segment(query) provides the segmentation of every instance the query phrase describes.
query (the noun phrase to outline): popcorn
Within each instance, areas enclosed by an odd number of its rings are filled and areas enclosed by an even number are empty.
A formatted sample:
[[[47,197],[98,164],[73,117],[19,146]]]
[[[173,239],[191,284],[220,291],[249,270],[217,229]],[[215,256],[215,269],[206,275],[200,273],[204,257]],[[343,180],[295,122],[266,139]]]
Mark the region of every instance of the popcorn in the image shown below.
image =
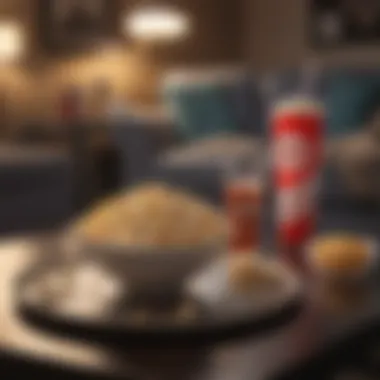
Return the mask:
[[[105,201],[79,221],[76,227],[80,235],[91,241],[96,242],[153,247],[187,246],[202,245],[223,240],[227,238],[227,222],[223,213],[204,202],[194,197],[182,193],[163,185],[148,184]]]

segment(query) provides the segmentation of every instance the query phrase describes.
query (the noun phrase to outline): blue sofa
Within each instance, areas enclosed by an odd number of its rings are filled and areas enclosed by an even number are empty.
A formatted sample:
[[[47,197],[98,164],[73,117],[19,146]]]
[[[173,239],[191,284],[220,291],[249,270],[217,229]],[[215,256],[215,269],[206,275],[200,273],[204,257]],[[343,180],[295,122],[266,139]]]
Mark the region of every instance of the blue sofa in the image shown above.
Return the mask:
[[[201,152],[195,161],[183,159],[184,152],[188,150],[192,151],[193,157],[198,145],[202,145],[198,140],[189,141],[177,127],[161,126],[152,119],[137,118],[129,117],[113,126],[116,143],[120,150],[125,166],[129,167],[128,174],[124,171],[125,184],[129,184],[150,178],[158,179],[184,187],[214,202],[220,202],[222,198],[222,191],[223,171],[220,166],[220,160],[207,158],[207,153],[202,163]],[[256,153],[256,158],[265,152],[267,145],[267,111],[273,102],[284,96],[293,95],[302,90],[302,84],[303,80],[302,71],[295,69],[258,79],[244,73],[235,77],[234,81],[228,83],[228,89],[229,103],[234,112],[235,122],[233,133],[229,131],[223,131],[228,136],[240,136],[242,140],[250,139],[255,146],[261,145],[260,153]],[[350,199],[350,195],[337,172],[334,161],[327,157],[323,174],[322,189],[321,193],[322,201],[327,207],[338,207],[345,204]],[[380,72],[375,70],[336,69],[324,70],[313,84],[312,90],[315,96],[324,101],[331,95],[331,83],[344,72],[357,78],[368,78],[370,83],[375,75],[380,80]],[[199,106],[197,111],[199,123],[208,123],[213,120]],[[337,134],[329,133],[326,137],[326,141],[331,144],[351,131],[345,131]],[[176,114],[175,122],[184,123],[181,119],[184,115]],[[221,136],[212,131],[210,141]],[[208,148],[204,143],[206,137],[202,136],[203,145],[203,150]],[[349,113],[343,104],[344,117]],[[219,157],[223,158],[224,152],[220,152]],[[178,104],[170,105],[178,108]],[[380,96],[376,101],[380,102]]]

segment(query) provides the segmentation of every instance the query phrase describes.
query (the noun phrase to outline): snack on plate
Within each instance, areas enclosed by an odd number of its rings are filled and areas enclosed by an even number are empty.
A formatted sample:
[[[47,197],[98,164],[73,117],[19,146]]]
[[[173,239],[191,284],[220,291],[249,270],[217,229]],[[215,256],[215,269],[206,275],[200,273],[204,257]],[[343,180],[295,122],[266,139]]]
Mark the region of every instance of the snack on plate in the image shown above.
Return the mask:
[[[279,282],[279,276],[274,267],[273,267],[267,262],[257,256],[258,254],[247,253],[239,253],[231,256],[229,260],[229,279],[231,287],[235,290],[242,293],[246,293],[256,289],[265,288],[277,285]]]
[[[78,235],[93,243],[120,244],[124,245],[148,247],[183,247],[208,244],[226,240],[227,234],[227,224],[224,214],[207,203],[192,196],[182,193],[167,186],[159,184],[148,184],[134,189],[124,194],[119,195],[105,201],[81,219],[77,224],[75,230]]]
[[[351,273],[357,271],[361,271],[369,265],[371,250],[368,241],[363,238],[347,234],[337,235],[329,235],[316,239],[310,247],[312,264],[321,270],[325,270],[330,272]]]

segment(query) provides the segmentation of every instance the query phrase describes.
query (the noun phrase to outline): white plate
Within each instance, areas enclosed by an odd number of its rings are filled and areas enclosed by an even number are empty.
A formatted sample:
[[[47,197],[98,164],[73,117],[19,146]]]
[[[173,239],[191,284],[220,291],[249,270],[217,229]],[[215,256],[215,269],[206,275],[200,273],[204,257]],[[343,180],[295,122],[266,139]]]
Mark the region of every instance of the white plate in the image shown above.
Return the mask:
[[[233,317],[235,316],[254,312],[258,314],[265,313],[274,308],[281,307],[281,305],[302,294],[302,285],[299,279],[286,267],[277,261],[268,259],[263,259],[263,265],[269,265],[278,275],[279,283],[270,287],[262,287],[252,288],[252,291],[244,294],[234,289],[229,282],[228,263],[228,258],[220,260],[204,270],[189,282],[188,289],[191,295],[197,299],[211,306],[216,318],[220,312],[224,319],[226,315]]]

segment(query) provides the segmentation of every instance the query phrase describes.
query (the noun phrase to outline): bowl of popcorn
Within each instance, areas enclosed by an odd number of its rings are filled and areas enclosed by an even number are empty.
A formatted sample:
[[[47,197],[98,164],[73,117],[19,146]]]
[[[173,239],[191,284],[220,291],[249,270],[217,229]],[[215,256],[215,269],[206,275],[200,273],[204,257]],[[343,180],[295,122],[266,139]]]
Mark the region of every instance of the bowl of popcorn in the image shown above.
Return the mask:
[[[175,293],[181,290],[184,282],[190,275],[222,254],[227,236],[227,224],[225,216],[220,210],[193,196],[161,184],[146,184],[104,201],[84,216],[75,224],[72,233],[86,259],[99,263],[123,281],[136,293],[163,294]]]
[[[345,233],[334,233],[321,236],[313,240],[308,247],[308,261],[312,271],[317,275],[330,280],[361,280],[368,277],[375,265],[377,260],[377,245],[375,240],[368,237]]]

